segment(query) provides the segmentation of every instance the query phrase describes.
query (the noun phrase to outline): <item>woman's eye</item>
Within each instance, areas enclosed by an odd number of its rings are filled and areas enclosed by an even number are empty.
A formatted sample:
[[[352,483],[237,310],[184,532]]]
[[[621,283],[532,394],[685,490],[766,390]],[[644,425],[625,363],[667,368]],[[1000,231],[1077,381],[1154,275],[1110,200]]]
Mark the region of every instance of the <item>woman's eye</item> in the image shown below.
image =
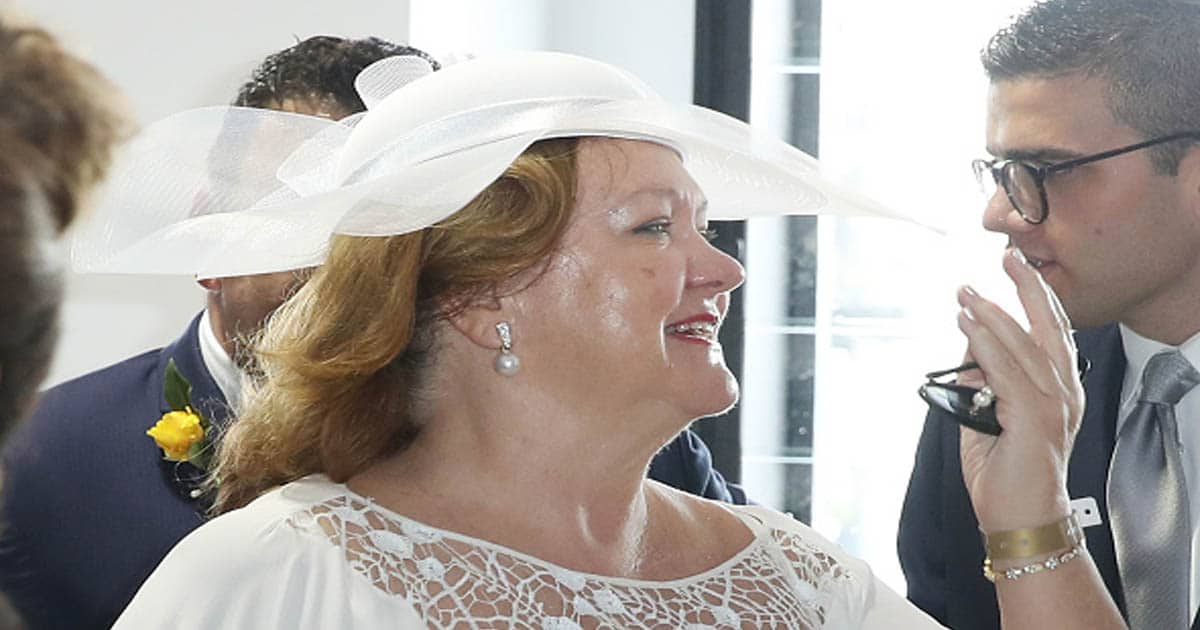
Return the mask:
[[[641,226],[635,229],[635,233],[644,234],[648,234],[658,236],[669,236],[672,224],[669,220],[656,220]]]

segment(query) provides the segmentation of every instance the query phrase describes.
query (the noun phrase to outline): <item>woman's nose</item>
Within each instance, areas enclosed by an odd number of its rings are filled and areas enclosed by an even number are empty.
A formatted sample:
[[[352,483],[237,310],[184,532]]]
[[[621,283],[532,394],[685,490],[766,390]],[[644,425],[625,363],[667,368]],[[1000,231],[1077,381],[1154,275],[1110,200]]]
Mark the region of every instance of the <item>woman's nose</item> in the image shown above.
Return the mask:
[[[692,287],[709,287],[716,293],[732,291],[741,285],[745,279],[745,270],[739,261],[719,249],[710,243],[704,241],[700,250],[691,258],[688,280],[688,285]]]

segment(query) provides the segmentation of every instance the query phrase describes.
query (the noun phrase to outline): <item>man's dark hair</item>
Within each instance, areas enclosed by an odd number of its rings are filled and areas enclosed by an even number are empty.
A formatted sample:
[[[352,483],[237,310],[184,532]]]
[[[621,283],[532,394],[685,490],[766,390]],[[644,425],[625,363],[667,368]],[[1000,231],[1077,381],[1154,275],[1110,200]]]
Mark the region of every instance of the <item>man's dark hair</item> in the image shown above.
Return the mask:
[[[253,71],[250,79],[239,90],[233,105],[269,109],[280,109],[285,101],[292,100],[328,110],[329,114],[339,117],[365,110],[365,105],[354,88],[354,80],[364,68],[381,59],[393,56],[416,56],[427,60],[436,71],[440,66],[429,54],[412,47],[393,43],[374,37],[353,40],[330,36],[313,36],[268,57]]]
[[[1116,120],[1138,131],[1146,139],[1183,131],[1200,130],[1200,2],[1180,0],[1043,0],[1025,11],[993,36],[980,55],[985,71],[992,82],[1033,77],[1051,78],[1073,74],[1099,78],[1107,82],[1106,101]],[[1153,148],[1152,161],[1161,174],[1174,174],[1190,142],[1180,141]]]

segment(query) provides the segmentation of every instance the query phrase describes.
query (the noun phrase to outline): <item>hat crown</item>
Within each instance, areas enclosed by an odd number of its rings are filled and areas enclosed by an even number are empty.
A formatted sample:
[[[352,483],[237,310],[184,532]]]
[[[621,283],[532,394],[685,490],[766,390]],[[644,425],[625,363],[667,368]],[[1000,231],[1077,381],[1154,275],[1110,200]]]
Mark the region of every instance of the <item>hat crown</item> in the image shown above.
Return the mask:
[[[344,180],[399,139],[427,124],[479,109],[511,103],[537,101],[648,100],[660,101],[661,97],[645,83],[628,72],[603,62],[564,53],[537,51],[525,51],[467,60],[414,80],[381,99],[357,125],[344,147],[337,173],[339,180]]]

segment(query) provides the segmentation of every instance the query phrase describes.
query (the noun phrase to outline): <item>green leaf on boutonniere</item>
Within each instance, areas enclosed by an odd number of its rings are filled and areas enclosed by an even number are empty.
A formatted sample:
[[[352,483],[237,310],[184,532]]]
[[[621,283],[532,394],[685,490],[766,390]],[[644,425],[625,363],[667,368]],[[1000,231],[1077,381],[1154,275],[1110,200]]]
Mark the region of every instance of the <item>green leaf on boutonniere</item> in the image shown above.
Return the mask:
[[[165,368],[163,391],[164,398],[171,410],[164,414],[146,433],[162,451],[165,459],[172,462],[186,462],[204,471],[208,471],[214,455],[212,423],[198,410],[193,408],[191,399],[192,389],[190,382],[182,375],[172,358]],[[192,499],[199,496],[193,489]]]
[[[165,399],[171,410],[182,411],[189,407],[191,399],[191,385],[178,369],[173,359],[170,359],[165,370],[163,390]]]
[[[201,439],[190,447],[188,453],[187,461],[191,463],[198,468],[207,471],[210,465],[212,456],[212,449],[208,439]],[[205,438],[208,435],[206,429]]]

